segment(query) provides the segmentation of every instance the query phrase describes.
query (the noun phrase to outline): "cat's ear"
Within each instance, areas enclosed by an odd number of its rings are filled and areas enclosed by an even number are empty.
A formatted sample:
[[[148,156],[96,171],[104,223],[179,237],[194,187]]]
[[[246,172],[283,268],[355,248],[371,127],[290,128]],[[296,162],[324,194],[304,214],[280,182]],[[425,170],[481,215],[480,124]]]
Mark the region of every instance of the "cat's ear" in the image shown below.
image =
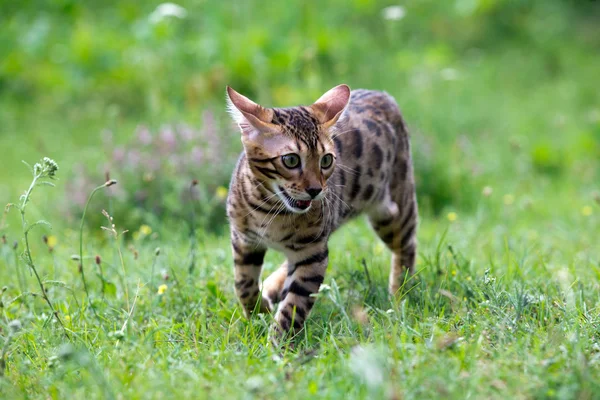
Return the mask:
[[[338,120],[348,103],[350,96],[350,89],[347,85],[343,84],[331,89],[321,96],[311,107],[314,111],[320,123],[326,128],[333,126]]]
[[[271,134],[278,133],[277,125],[271,123],[273,116],[273,110],[265,108],[256,103],[227,86],[227,96],[228,110],[234,121],[240,128],[243,135],[250,136],[257,133]]]

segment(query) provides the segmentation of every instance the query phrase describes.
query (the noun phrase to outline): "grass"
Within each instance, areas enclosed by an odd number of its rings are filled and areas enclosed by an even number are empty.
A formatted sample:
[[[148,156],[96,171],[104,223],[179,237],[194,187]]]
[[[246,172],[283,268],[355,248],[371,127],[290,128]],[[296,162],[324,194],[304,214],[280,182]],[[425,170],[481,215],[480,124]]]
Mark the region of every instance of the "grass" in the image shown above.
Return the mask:
[[[233,2],[181,2],[189,17],[151,26],[146,18],[156,5],[123,0],[102,6],[30,2],[1,16],[0,40],[8,54],[0,60],[0,148],[6,149],[0,162],[0,201],[16,203],[31,179],[19,160],[32,162],[48,155],[60,164],[56,189],[36,188],[27,206],[27,223],[44,219],[53,226],[38,225],[27,233],[31,259],[25,258],[20,216],[17,209],[0,218],[0,313],[0,398],[309,398],[598,398],[600,369],[600,253],[596,242],[600,228],[600,97],[594,84],[600,62],[595,52],[598,44],[597,5],[548,1],[410,2],[401,21],[382,20],[382,8],[390,4],[376,1],[282,2],[265,9],[250,0],[241,9]],[[234,293],[231,255],[223,217],[211,218],[223,205],[223,182],[210,181],[233,163],[240,144],[224,125],[209,131],[209,139],[220,140],[218,156],[190,169],[194,177],[168,169],[157,181],[174,183],[163,187],[152,186],[142,169],[112,163],[110,173],[119,183],[93,196],[79,232],[81,211],[72,205],[79,164],[90,170],[89,192],[105,182],[104,171],[114,149],[133,139],[138,123],[160,131],[162,124],[183,122],[202,127],[201,110],[215,110],[217,120],[223,118],[223,86],[229,84],[266,104],[285,105],[310,102],[330,86],[344,81],[352,86],[384,89],[396,97],[411,128],[421,216],[416,284],[404,297],[390,300],[386,292],[390,255],[361,218],[338,231],[330,242],[330,266],[321,295],[295,350],[279,353],[269,345],[266,334],[271,316],[244,319]],[[162,216],[141,208],[132,195],[125,202],[108,193],[115,188],[129,193],[150,187],[173,212]],[[48,297],[71,337],[67,340],[27,265],[34,263]],[[268,252],[265,269],[272,272],[283,258]],[[194,187],[210,195],[190,204],[177,189],[194,199]],[[102,130],[112,130],[115,148],[102,145]],[[87,293],[78,266],[82,257]],[[113,215],[114,229],[100,211]],[[200,181],[190,189],[191,177]]]
[[[138,299],[134,307],[126,310],[121,289],[102,300],[98,280],[89,283],[100,321],[85,307],[84,291],[77,291],[78,302],[60,285],[48,290],[58,304],[73,340],[66,341],[41,300],[8,302],[16,292],[16,282],[7,282],[11,288],[3,294],[5,322],[18,317],[25,328],[12,339],[5,376],[0,382],[6,399],[33,396],[108,398],[119,395],[130,398],[158,398],[174,395],[191,398],[238,397],[276,398],[285,395],[295,399],[316,395],[329,398],[402,397],[496,397],[593,398],[597,392],[600,355],[598,344],[600,266],[592,240],[598,229],[598,215],[584,216],[577,209],[568,217],[573,224],[539,221],[537,226],[555,228],[535,231],[518,221],[532,212],[515,204],[501,205],[500,194],[482,198],[475,216],[464,218],[459,214],[456,222],[425,217],[421,225],[418,284],[406,297],[390,303],[385,292],[389,254],[361,220],[336,233],[332,241],[331,267],[326,282],[332,289],[321,296],[297,350],[280,355],[269,346],[266,336],[269,317],[244,320],[232,289],[231,261],[226,237],[203,238],[199,245],[196,272],[190,277],[185,259],[188,249],[185,240],[149,236],[132,243],[139,258],[131,251],[124,253],[130,296]],[[61,279],[77,287],[77,267],[68,257],[78,239],[74,231],[50,253],[38,250],[38,260],[61,271]],[[120,260],[110,245],[95,244],[107,276],[118,276]],[[162,248],[157,260],[161,282],[169,287],[161,296],[148,283],[157,244]],[[271,271],[281,259],[270,253],[265,267]],[[1,249],[7,260],[11,259],[8,245]],[[499,207],[504,216],[493,218]],[[362,268],[363,259],[368,269],[368,276]]]

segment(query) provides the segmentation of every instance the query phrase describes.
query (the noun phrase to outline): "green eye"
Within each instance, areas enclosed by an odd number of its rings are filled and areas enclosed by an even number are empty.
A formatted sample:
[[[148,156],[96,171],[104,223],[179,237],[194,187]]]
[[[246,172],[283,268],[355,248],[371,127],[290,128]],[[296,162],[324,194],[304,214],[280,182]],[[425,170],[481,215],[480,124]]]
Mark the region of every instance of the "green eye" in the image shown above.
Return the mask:
[[[321,160],[321,168],[325,169],[330,168],[333,162],[333,155],[331,154],[327,154],[323,156]]]
[[[288,154],[282,156],[282,161],[285,166],[290,169],[297,168],[300,164],[300,157],[296,154]]]

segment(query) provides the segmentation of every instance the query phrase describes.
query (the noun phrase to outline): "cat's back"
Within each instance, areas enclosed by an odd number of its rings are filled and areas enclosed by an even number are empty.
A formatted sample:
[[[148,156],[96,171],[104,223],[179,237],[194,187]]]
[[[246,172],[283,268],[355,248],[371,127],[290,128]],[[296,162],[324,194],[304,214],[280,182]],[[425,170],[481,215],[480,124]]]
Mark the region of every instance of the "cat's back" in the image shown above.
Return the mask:
[[[407,142],[407,132],[405,124],[395,99],[386,92],[363,89],[359,89],[351,91],[351,96],[343,117],[338,127],[339,132],[335,140],[338,153],[346,163],[350,163],[370,161],[373,166],[382,165],[382,157],[388,161],[397,153],[398,147]]]
[[[386,92],[373,90],[361,89],[357,89],[352,91],[346,112],[346,116],[350,122],[358,123],[362,120],[373,120],[379,122],[388,122],[394,124],[402,121],[401,113],[394,98]]]

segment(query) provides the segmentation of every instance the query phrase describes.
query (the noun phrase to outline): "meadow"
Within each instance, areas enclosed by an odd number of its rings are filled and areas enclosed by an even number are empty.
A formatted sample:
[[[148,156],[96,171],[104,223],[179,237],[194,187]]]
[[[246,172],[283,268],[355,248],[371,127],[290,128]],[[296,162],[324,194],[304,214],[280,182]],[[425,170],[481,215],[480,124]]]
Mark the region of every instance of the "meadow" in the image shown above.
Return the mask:
[[[0,399],[312,398],[523,398],[600,399],[600,94],[597,83],[600,66],[600,2],[570,0],[420,0],[399,5],[379,0],[288,1],[284,2],[188,0],[173,5],[129,0],[96,2],[30,0],[0,4],[0,203],[9,204],[0,218]],[[396,98],[410,129],[420,209],[418,269],[405,293],[391,300],[386,291],[390,254],[361,217],[334,234],[330,246],[330,266],[316,306],[293,349],[273,349],[267,337],[270,314],[246,320],[234,294],[231,252],[224,206],[231,172],[242,145],[225,111],[225,84],[269,107],[307,104],[338,83],[386,91]],[[282,263],[281,255],[269,252],[265,264],[266,274]]]

